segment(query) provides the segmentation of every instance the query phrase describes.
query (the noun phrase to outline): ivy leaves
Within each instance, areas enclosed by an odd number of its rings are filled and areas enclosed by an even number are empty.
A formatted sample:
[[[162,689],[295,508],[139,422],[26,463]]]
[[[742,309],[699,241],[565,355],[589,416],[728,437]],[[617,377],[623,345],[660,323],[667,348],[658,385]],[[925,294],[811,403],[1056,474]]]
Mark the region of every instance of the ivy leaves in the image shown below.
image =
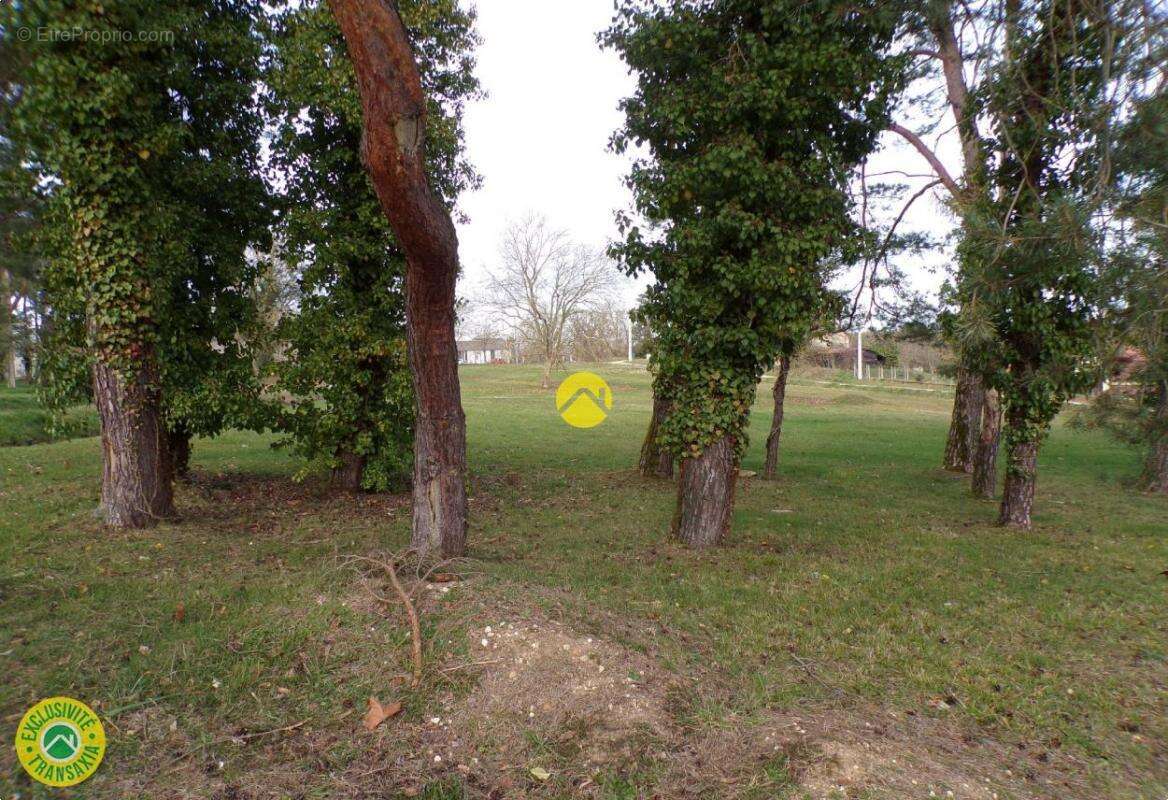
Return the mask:
[[[638,2],[621,3],[614,25],[600,38],[619,52],[637,77],[637,91],[623,103],[627,123],[611,140],[618,153],[640,148],[649,155],[635,161],[627,180],[634,193],[636,215],[618,215],[624,241],[612,249],[628,273],[654,275],[640,313],[657,337],[653,358],[658,393],[673,400],[673,411],[662,430],[665,443],[676,455],[695,456],[719,438],[731,435],[740,451],[746,444],[745,423],[760,376],[838,306],[838,298],[826,289],[828,262],[855,232],[845,188],[852,167],[872,149],[903,71],[898,61],[884,54],[898,23],[890,4],[843,5],[829,0],[814,2],[727,2],[712,4],[676,0],[647,8]]]

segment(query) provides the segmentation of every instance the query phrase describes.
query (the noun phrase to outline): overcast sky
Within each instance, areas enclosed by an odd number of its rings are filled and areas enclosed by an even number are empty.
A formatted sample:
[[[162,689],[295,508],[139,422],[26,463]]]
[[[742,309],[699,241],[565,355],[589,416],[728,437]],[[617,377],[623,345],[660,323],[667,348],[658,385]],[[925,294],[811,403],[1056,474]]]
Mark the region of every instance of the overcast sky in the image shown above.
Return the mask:
[[[630,204],[622,179],[628,163],[607,151],[608,139],[621,123],[618,101],[631,92],[633,82],[616,54],[599,49],[595,35],[612,20],[613,0],[478,0],[478,30],[484,42],[478,52],[478,75],[488,97],[469,107],[465,121],[469,156],[485,179],[481,190],[464,195],[460,204],[470,221],[459,226],[460,250],[464,273],[458,292],[472,297],[486,267],[494,266],[502,233],[508,223],[530,212],[543,213],[553,225],[567,229],[576,240],[601,247],[616,235],[613,212]],[[918,175],[928,169],[914,151],[892,134],[885,134],[882,151],[870,162],[869,171],[900,170]],[[915,228],[944,234],[952,225],[934,194],[921,200],[906,219]],[[918,289],[934,291],[944,276],[928,274],[925,262],[903,263]],[[955,171],[957,152],[945,135],[939,148],[942,159]],[[640,289],[631,283],[624,292],[629,306]],[[925,261],[944,261],[940,253]]]

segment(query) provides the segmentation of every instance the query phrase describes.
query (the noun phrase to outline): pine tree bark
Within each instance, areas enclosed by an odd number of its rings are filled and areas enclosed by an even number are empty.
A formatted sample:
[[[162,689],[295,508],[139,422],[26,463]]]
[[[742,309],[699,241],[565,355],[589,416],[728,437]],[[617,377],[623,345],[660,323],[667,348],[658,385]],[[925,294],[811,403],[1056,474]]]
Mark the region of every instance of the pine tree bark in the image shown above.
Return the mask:
[[[984,401],[984,389],[980,377],[963,367],[959,367],[954,403],[944,458],[944,468],[950,471],[971,473],[980,433],[980,423],[982,408]]]
[[[989,499],[994,497],[996,486],[996,467],[1001,428],[1001,410],[997,392],[988,388],[984,393],[984,399],[981,417],[980,437],[975,455],[971,490],[975,496]]]
[[[1151,441],[1144,471],[1144,485],[1146,491],[1161,494],[1168,494],[1168,380],[1161,380],[1158,384],[1156,413],[1154,418]]]
[[[711,547],[722,542],[730,526],[737,475],[737,465],[734,442],[730,436],[725,436],[707,447],[699,456],[681,459],[676,510],[672,527],[673,536],[690,547],[699,548]]]
[[[1000,508],[999,525],[1027,530],[1032,526],[1031,515],[1036,486],[1038,442],[1034,441],[1022,441],[1016,443],[1010,448],[1008,465]]]
[[[95,401],[100,417],[102,452],[102,479],[100,512],[107,525],[119,528],[146,528],[174,515],[172,477],[169,444],[160,409],[159,381],[153,351],[140,355],[136,372],[123,375],[99,359],[92,369]]]
[[[352,493],[358,493],[362,491],[362,481],[366,463],[366,457],[347,450],[342,450],[336,454],[340,464],[332,470],[331,480],[335,489]]]
[[[780,451],[780,442],[784,413],[785,395],[791,360],[789,356],[784,355],[780,358],[773,391],[774,408],[771,427],[766,443],[766,456],[763,474],[764,479],[772,480],[776,478]]]
[[[192,436],[189,430],[183,425],[175,425],[168,430],[168,446],[173,474],[176,479],[184,479],[188,477],[190,472],[190,461],[192,446]]]
[[[654,395],[651,421],[641,449],[639,465],[640,472],[643,477],[672,478],[673,472],[673,459],[669,451],[660,445],[660,428],[668,414],[671,405],[669,400],[658,396],[655,391]]]
[[[412,547],[422,556],[456,557],[465,553],[467,524],[465,419],[461,403],[454,324],[454,296],[458,265],[458,245],[455,229],[446,206],[430,185],[425,160],[426,102],[411,45],[395,5],[385,0],[328,0],[344,36],[356,71],[364,118],[362,154],[381,205],[398,242],[406,256],[406,316],[409,356],[416,401]]]

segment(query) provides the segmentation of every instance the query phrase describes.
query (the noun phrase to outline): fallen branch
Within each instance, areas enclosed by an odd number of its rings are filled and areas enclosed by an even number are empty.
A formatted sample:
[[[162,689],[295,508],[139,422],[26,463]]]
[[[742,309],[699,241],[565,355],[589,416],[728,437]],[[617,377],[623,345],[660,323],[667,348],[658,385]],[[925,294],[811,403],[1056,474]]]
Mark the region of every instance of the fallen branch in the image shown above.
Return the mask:
[[[308,722],[310,718],[305,719],[290,725],[279,728],[252,733],[242,735],[228,738],[219,742],[220,743],[232,742],[240,740],[249,740],[275,734],[287,732],[300,728]]]
[[[493,659],[489,660],[485,660],[472,662],[453,666],[438,670],[443,673],[451,672],[473,667],[493,664],[502,663],[502,659]]]
[[[415,606],[399,581],[394,564],[395,558],[383,561],[364,556],[354,556],[355,559],[368,562],[382,567],[389,576],[393,588],[405,610],[409,619],[411,636],[411,650],[413,671],[411,688],[416,688],[420,685],[422,677],[422,651],[421,636],[419,620]],[[406,551],[405,555],[411,551]]]

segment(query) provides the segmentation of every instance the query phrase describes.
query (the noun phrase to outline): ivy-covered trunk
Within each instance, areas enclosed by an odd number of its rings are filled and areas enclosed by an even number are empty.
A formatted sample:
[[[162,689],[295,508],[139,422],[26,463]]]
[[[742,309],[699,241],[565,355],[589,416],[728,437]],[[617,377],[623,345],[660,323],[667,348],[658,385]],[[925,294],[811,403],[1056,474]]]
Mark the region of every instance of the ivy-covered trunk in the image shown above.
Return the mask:
[[[190,431],[184,424],[172,425],[168,432],[168,445],[170,453],[170,458],[174,477],[178,479],[189,477],[192,445],[192,436]]]
[[[1158,384],[1156,408],[1153,423],[1150,446],[1144,470],[1144,483],[1147,491],[1162,494],[1168,494],[1168,380],[1161,380]]]
[[[777,469],[780,451],[780,442],[784,413],[785,395],[791,360],[789,356],[785,355],[780,358],[773,391],[774,408],[771,427],[766,443],[766,457],[763,474],[764,479],[776,479]]]
[[[108,525],[120,528],[145,528],[174,515],[172,471],[167,433],[160,410],[158,378],[153,351],[140,355],[135,370],[124,374],[99,359],[93,366],[94,396],[100,419],[102,452],[101,516]]]
[[[984,397],[984,388],[979,376],[963,367],[959,367],[952,415],[944,457],[944,469],[951,471],[971,473],[973,469],[973,463],[979,439],[980,419]]]
[[[670,400],[660,397],[655,390],[654,394],[651,421],[641,449],[639,465],[640,474],[644,477],[673,478],[673,457],[660,441],[661,426],[668,414],[671,405]]]
[[[994,497],[996,486],[996,467],[1001,428],[1001,410],[997,392],[988,388],[984,393],[979,442],[975,455],[971,490],[976,497],[990,498]]]
[[[737,462],[733,437],[724,436],[703,450],[700,456],[683,458],[680,463],[677,503],[672,529],[673,536],[688,546],[699,548],[710,547],[721,542],[730,526],[737,475]]]
[[[332,484],[337,489],[348,492],[357,493],[362,490],[362,482],[367,458],[349,450],[342,450],[337,453],[338,465],[333,468],[331,475]]]
[[[363,156],[382,209],[406,257],[406,321],[409,358],[416,401],[412,547],[423,556],[459,557],[465,552],[467,523],[465,418],[461,404],[454,325],[455,284],[458,270],[458,243],[450,212],[431,186],[425,162],[426,100],[409,38],[394,3],[359,0],[331,0],[329,4],[345,38],[357,77],[364,115]]]
[[[1034,440],[1022,440],[1012,444],[1009,451],[1008,464],[1000,508],[999,525],[1029,530],[1032,524],[1031,515],[1036,486],[1038,441]]]

